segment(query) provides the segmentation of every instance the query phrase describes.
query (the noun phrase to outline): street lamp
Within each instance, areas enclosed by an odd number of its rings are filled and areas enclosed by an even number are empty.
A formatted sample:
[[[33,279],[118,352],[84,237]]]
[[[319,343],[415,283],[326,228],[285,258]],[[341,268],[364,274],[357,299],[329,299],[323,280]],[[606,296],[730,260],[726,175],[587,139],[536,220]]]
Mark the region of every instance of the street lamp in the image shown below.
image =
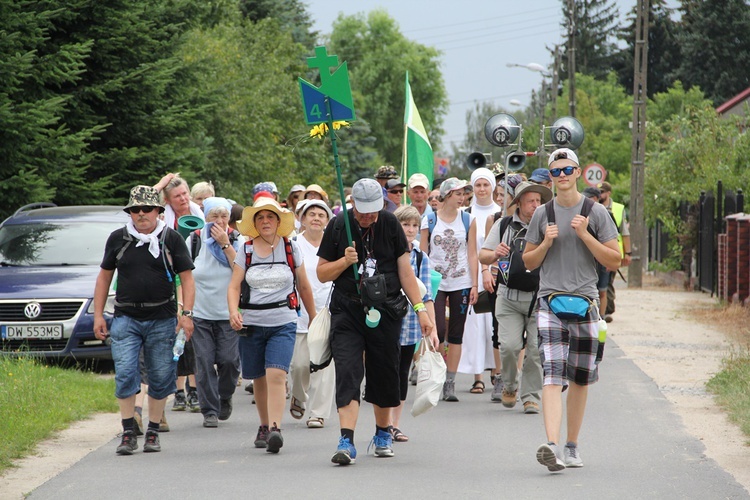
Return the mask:
[[[526,64],[510,63],[506,63],[506,66],[510,68],[515,67],[525,68],[531,71],[537,72],[542,75],[542,90],[540,98],[540,104],[541,108],[540,117],[540,123],[542,128],[541,139],[539,147],[538,158],[538,164],[540,168],[543,164],[543,159],[541,154],[544,150],[544,125],[547,91],[546,78],[552,76],[550,73],[546,72],[544,67],[540,64],[534,62]]]
[[[520,100],[516,99],[513,99],[508,102],[513,106],[517,106],[518,107],[522,106],[522,102]]]

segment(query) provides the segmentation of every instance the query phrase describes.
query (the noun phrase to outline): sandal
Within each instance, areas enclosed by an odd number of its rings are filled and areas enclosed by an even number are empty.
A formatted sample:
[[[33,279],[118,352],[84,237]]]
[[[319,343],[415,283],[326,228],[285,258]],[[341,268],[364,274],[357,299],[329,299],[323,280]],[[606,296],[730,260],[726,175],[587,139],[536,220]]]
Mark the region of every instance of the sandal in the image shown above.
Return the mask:
[[[469,392],[473,394],[481,394],[485,391],[485,386],[484,382],[480,380],[476,380],[473,384]]]
[[[290,413],[293,418],[299,420],[304,416],[305,410],[304,404],[292,396],[290,406]]]
[[[395,427],[391,427],[391,429],[390,429],[393,441],[398,442],[407,442],[409,439],[401,430]]]
[[[310,417],[312,418],[308,419],[306,424],[308,428],[323,428],[324,426],[324,419],[319,417]]]

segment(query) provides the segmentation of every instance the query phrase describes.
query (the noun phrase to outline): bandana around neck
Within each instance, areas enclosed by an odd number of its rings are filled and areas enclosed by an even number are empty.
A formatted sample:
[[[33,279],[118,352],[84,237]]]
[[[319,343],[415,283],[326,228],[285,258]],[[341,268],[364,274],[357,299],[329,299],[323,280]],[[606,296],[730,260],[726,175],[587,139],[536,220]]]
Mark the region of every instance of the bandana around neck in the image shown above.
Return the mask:
[[[126,225],[128,233],[139,241],[135,246],[138,247],[148,243],[149,247],[149,252],[154,258],[158,258],[160,254],[159,242],[158,241],[158,236],[162,230],[166,227],[165,223],[161,220],[157,220],[157,225],[154,231],[148,234],[139,233],[134,226],[132,220],[129,220]]]

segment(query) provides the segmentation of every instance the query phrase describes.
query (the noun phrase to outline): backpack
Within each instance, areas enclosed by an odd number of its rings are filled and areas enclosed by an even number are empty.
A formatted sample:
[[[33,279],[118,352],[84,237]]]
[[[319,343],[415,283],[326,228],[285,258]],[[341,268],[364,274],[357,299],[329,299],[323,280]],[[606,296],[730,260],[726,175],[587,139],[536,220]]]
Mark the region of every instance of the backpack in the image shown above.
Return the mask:
[[[501,284],[509,288],[526,292],[533,292],[537,290],[539,285],[539,268],[532,271],[527,270],[522,258],[523,253],[525,246],[525,238],[526,229],[514,224],[513,228],[516,232],[510,243],[510,251],[507,260],[499,260],[498,265],[499,269],[497,277],[497,284]],[[500,241],[502,241],[504,234],[507,229],[513,222],[512,220],[513,216],[506,216],[501,220],[500,227]]]
[[[190,253],[194,262],[199,254],[202,247],[201,230],[197,229],[192,232],[190,248]],[[234,230],[229,234],[229,242],[232,246],[237,239],[238,231]]]
[[[545,204],[545,208],[548,222],[548,224],[556,224],[556,221],[554,209],[554,198]],[[584,217],[588,217],[593,207],[595,202],[590,198],[584,196],[584,201],[580,213]],[[598,240],[597,232],[588,224],[587,231]]]
[[[437,222],[437,214],[433,212],[427,215],[428,229],[428,250],[430,245],[431,236]],[[466,236],[466,240],[468,243],[469,232],[471,220],[470,215],[467,211],[460,210],[459,213],[460,213],[465,230]]]
[[[291,270],[293,278],[293,290],[287,297],[286,301],[266,304],[249,304],[250,294],[250,289],[246,279],[242,278],[239,309],[259,310],[272,309],[282,307],[287,307],[296,310],[299,315],[300,309],[299,301],[296,289],[296,270],[294,264],[293,254],[291,242],[289,238],[283,236],[287,264],[288,264]],[[252,266],[253,240],[249,240],[245,242],[245,255],[246,253],[245,268],[246,272]]]

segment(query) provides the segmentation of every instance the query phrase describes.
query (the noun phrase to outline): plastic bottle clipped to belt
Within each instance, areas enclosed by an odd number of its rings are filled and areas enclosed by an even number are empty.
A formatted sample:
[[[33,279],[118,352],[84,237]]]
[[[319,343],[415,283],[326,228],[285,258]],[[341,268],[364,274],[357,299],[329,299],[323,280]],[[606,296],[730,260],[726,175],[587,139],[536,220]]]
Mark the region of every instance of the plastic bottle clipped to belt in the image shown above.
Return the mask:
[[[177,362],[183,354],[186,341],[186,335],[183,329],[180,329],[176,338],[175,343],[173,349],[173,361]]]
[[[380,321],[381,315],[379,311],[372,307],[368,311],[365,320],[366,325],[371,328],[376,328]],[[376,268],[376,261],[372,258],[368,257],[365,262],[365,272],[367,277],[371,277],[375,274]]]

